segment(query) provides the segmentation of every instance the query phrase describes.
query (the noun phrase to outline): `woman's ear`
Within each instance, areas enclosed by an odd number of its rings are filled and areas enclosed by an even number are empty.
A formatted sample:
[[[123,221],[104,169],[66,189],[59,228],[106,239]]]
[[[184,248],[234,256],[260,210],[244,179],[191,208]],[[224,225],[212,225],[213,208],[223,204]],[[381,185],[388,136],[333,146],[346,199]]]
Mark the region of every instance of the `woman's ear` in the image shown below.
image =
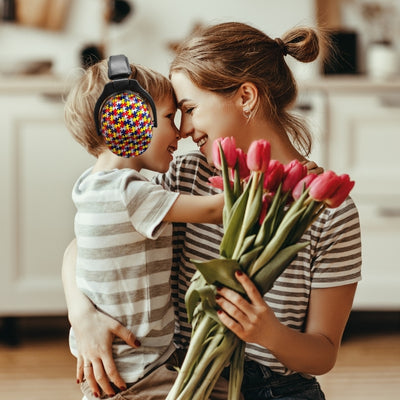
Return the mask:
[[[259,95],[257,87],[251,82],[244,82],[239,88],[237,92],[239,102],[241,107],[249,112],[252,112],[256,107],[258,100]]]

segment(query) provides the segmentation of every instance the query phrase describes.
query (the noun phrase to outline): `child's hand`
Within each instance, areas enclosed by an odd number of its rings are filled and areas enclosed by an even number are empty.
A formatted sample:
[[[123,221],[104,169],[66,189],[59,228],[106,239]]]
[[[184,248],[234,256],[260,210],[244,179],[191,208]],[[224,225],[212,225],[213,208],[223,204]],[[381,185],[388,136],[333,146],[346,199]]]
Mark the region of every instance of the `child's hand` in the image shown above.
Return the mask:
[[[313,173],[318,175],[324,172],[324,170],[323,168],[318,166],[314,161],[313,161],[306,160],[301,163],[306,166],[309,174]]]

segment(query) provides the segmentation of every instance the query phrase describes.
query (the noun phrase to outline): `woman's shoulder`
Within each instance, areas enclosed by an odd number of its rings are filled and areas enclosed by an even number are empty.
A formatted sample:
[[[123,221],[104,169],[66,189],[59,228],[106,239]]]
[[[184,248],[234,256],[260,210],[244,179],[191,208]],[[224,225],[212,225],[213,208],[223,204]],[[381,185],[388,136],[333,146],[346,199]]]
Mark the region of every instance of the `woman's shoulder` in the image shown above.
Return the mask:
[[[326,215],[330,218],[340,218],[346,216],[346,218],[352,217],[353,218],[357,218],[358,220],[358,210],[356,205],[352,197],[348,196],[343,202],[341,205],[336,208],[326,208]]]
[[[206,157],[200,152],[195,150],[178,156],[174,159],[178,170],[184,168],[190,171],[192,170],[195,171],[199,170],[210,171],[212,167],[208,164]]]
[[[215,190],[209,183],[209,178],[217,174],[215,168],[209,165],[205,156],[198,151],[192,151],[185,154],[177,156],[174,161],[173,165],[170,166],[170,176],[175,185],[174,190],[181,192],[189,192],[192,194],[199,195],[214,194]]]
[[[175,162],[175,167],[176,175],[182,178],[189,177],[195,177],[200,180],[207,181],[210,176],[215,175],[214,168],[208,164],[206,157],[198,151],[192,151],[185,154],[177,156]]]
[[[312,225],[311,229],[316,233],[317,232],[326,236],[330,234],[335,234],[340,232],[341,235],[353,235],[360,232],[360,223],[358,210],[354,201],[349,195],[338,208],[326,208]]]

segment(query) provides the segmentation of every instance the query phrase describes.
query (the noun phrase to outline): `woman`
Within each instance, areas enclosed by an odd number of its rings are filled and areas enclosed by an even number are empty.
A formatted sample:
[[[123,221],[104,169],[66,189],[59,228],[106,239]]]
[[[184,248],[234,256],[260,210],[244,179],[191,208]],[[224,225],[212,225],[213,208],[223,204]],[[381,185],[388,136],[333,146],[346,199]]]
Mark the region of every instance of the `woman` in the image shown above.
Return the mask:
[[[202,195],[214,193],[207,183],[208,178],[218,173],[212,166],[212,142],[219,137],[234,136],[238,147],[246,151],[252,141],[262,138],[271,142],[272,157],[285,164],[295,159],[305,162],[311,144],[310,137],[302,123],[288,112],[297,95],[296,84],[284,58],[287,54],[302,62],[311,62],[318,57],[320,41],[315,31],[307,28],[293,29],[279,39],[272,39],[253,27],[240,23],[224,23],[201,30],[181,45],[171,66],[170,76],[182,114],[180,130],[183,137],[191,136],[202,154],[194,153],[178,158],[170,167],[170,172],[157,180],[170,190]],[[245,372],[242,391],[246,399],[323,399],[324,395],[313,375],[325,374],[334,366],[342,335],[350,312],[357,283],[360,279],[361,257],[360,232],[357,210],[350,198],[336,210],[327,209],[304,235],[312,244],[301,252],[263,299],[245,274],[236,276],[248,294],[249,302],[228,288],[221,288],[216,300],[222,311],[218,314],[222,322],[242,339],[247,342]],[[175,336],[175,344],[184,350],[190,338],[190,328],[186,320],[184,297],[194,271],[188,260],[216,258],[222,233],[221,226],[209,225],[176,224],[174,228],[174,252],[172,280],[175,311],[179,322]],[[80,345],[85,357],[94,362],[102,360],[110,380],[118,379],[112,369],[106,341],[115,333],[126,341],[131,333],[86,306],[85,312],[78,313],[77,304],[85,304],[75,288],[68,288],[66,297],[74,300],[68,303],[72,326],[84,315],[86,323],[93,327],[97,318],[102,320],[102,332],[93,340],[102,346],[102,350],[91,353],[89,346]],[[70,271],[72,264],[67,251],[64,272]]]

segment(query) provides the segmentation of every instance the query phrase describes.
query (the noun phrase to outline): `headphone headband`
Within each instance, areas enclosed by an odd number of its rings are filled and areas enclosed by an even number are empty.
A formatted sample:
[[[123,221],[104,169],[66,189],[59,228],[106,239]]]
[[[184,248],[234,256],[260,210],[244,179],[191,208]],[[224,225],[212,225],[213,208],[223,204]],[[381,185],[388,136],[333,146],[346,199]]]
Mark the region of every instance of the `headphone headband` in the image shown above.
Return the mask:
[[[117,55],[113,56],[110,56],[108,62],[108,76],[110,80],[121,79],[128,79],[132,72],[128,59],[125,55]]]

